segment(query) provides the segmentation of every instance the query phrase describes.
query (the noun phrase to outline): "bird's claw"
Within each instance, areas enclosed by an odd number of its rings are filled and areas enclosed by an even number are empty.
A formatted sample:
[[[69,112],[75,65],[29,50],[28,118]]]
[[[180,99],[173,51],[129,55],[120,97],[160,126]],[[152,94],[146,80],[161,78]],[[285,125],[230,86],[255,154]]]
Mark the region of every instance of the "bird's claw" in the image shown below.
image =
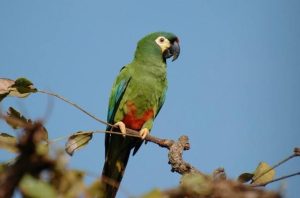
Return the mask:
[[[140,138],[144,140],[149,133],[149,129],[148,128],[144,128],[140,130],[139,135],[142,137]]]
[[[124,138],[126,135],[126,125],[121,121],[118,122],[113,125],[117,127],[118,127],[123,135]]]

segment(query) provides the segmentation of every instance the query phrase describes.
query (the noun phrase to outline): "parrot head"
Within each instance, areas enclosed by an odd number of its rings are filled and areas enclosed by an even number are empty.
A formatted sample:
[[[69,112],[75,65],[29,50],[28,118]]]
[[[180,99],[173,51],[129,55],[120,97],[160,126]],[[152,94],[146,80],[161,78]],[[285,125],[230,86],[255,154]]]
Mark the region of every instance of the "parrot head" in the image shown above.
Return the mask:
[[[154,60],[160,59],[164,62],[169,58],[173,57],[172,60],[173,61],[177,59],[180,53],[180,51],[179,40],[177,36],[171,33],[165,32],[155,32],[147,35],[139,41],[137,47],[135,55],[136,58],[148,59],[147,58]]]

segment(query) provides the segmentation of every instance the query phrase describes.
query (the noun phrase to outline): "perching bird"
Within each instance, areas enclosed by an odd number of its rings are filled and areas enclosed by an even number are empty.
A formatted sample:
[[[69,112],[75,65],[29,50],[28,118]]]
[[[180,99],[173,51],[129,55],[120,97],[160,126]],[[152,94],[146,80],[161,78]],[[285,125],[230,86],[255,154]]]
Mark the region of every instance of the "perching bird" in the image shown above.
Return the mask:
[[[104,192],[104,197],[110,198],[115,197],[126,167],[131,150],[134,149],[133,156],[142,144],[143,140],[149,133],[153,125],[153,121],[158,114],[165,100],[165,96],[167,88],[167,71],[166,59],[173,57],[173,61],[177,59],[180,53],[179,40],[174,34],[165,32],[155,32],[146,36],[138,42],[133,61],[122,68],[113,85],[109,101],[107,121],[117,127],[121,133],[126,134],[126,128],[132,129],[140,132],[141,139],[134,137],[106,134],[105,139],[105,163],[103,168],[102,177]],[[107,131],[111,130],[111,127],[107,127]]]

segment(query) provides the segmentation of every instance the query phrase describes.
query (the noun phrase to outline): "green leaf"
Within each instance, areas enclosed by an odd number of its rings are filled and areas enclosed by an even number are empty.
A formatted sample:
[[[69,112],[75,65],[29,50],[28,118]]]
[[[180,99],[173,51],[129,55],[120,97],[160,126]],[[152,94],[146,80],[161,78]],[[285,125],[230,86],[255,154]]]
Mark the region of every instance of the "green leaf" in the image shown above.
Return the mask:
[[[68,154],[72,156],[74,152],[75,151],[83,147],[88,144],[88,142],[92,139],[93,133],[91,132],[86,132],[80,131],[73,134],[69,137],[67,142],[65,146],[65,150]]]
[[[266,183],[274,179],[275,175],[275,170],[270,168],[272,167],[271,166],[264,162],[260,162],[256,169],[254,173],[252,184],[256,184],[257,185]]]
[[[17,144],[17,140],[16,137],[10,135],[6,133],[0,133],[0,149],[3,149],[8,151],[11,152],[15,153],[18,152]]]
[[[15,81],[14,81],[10,79],[4,78],[0,78],[0,101],[2,101],[2,99],[3,99],[8,95],[10,91],[10,88],[13,84],[14,86]]]
[[[57,194],[55,189],[49,184],[44,181],[40,180],[35,178],[30,175],[25,175],[22,179],[19,185],[21,191],[26,197],[35,198],[52,198],[57,197]]]
[[[27,93],[33,93],[37,92],[37,91],[36,87],[35,89],[32,82],[25,78],[18,78],[15,82],[15,84],[11,87],[15,87],[18,91],[18,92],[22,94]]]
[[[238,178],[237,180],[242,183],[245,183],[251,181],[254,175],[253,173],[242,173]]]
[[[15,81],[14,85],[11,86],[9,94],[10,96],[14,96],[22,98],[27,97],[30,93],[34,93],[38,91],[37,90],[33,85],[32,82],[25,78],[19,78]]]

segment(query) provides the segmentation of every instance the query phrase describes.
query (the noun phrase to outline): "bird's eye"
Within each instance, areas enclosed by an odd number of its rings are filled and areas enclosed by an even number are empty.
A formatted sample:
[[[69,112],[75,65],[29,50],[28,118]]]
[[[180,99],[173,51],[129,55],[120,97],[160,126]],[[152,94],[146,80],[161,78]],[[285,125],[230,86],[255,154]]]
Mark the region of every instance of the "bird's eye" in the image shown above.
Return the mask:
[[[164,42],[164,38],[160,38],[159,40],[162,44]]]

